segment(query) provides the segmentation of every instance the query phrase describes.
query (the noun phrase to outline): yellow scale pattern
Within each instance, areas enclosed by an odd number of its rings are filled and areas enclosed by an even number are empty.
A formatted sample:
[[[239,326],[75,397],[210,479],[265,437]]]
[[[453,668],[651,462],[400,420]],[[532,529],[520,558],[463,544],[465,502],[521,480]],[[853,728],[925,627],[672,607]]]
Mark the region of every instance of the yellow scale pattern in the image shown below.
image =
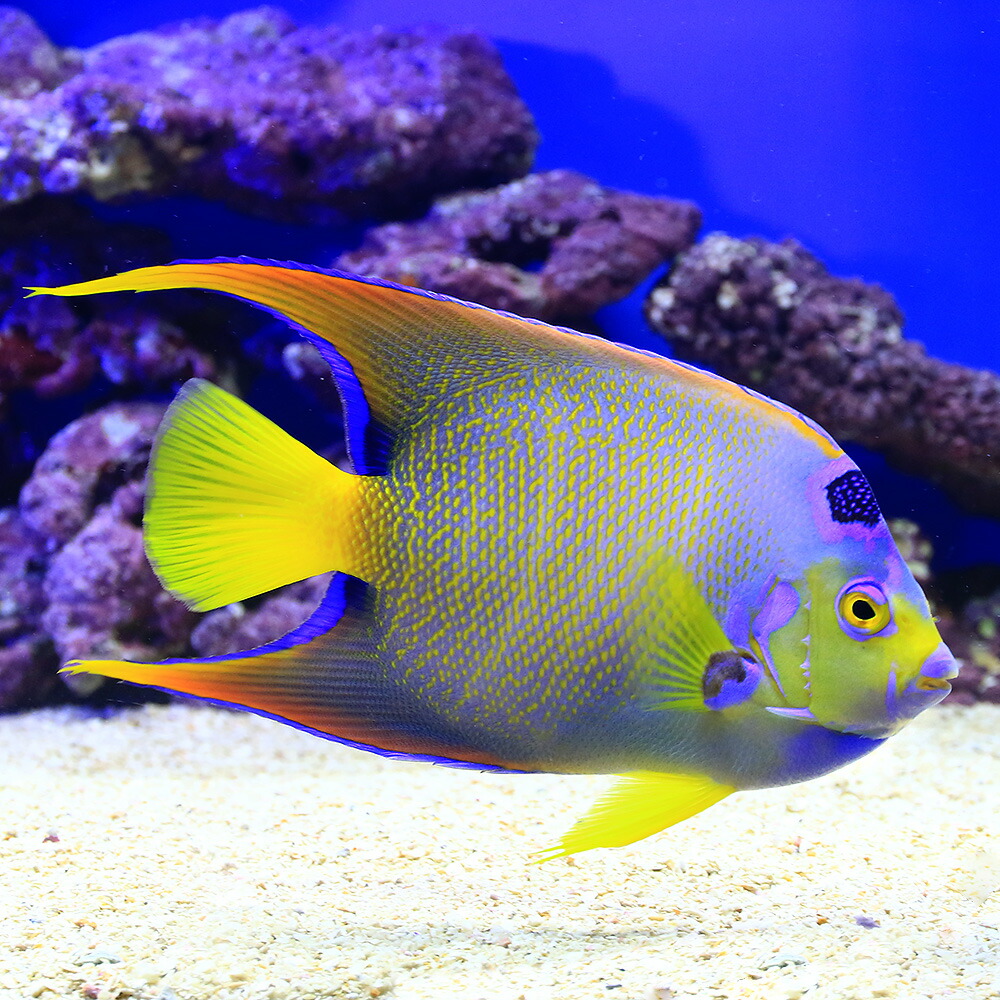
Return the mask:
[[[757,579],[769,563],[770,534],[749,486],[788,430],[748,419],[731,397],[689,391],[641,373],[579,367],[550,383],[524,371],[501,373],[485,389],[459,394],[418,422],[399,447],[389,476],[365,483],[371,523],[385,526],[371,540],[369,578],[376,586],[382,658],[416,698],[452,725],[471,732],[511,729],[533,734],[535,752],[544,754],[558,738],[559,729],[579,719],[615,721],[607,706],[624,706],[637,679],[633,673],[644,645],[649,602],[664,599],[644,586],[659,549],[681,559],[720,620],[724,620],[734,588]],[[705,429],[719,428],[706,449]]]

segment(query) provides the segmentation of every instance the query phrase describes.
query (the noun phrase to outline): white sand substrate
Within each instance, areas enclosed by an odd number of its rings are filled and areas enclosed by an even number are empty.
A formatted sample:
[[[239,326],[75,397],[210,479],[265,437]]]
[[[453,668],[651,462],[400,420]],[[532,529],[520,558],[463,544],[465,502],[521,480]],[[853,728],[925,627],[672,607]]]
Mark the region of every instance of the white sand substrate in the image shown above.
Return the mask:
[[[608,777],[502,776],[381,760],[253,716],[182,704],[129,710],[106,720],[66,708],[0,718],[0,997],[282,1000],[389,997],[395,1000],[532,1000],[712,998],[843,1000],[997,997],[1000,986],[1000,708],[934,709],[867,759],[809,784],[733,796],[691,821],[632,847],[532,865],[530,853],[547,845],[610,783]]]

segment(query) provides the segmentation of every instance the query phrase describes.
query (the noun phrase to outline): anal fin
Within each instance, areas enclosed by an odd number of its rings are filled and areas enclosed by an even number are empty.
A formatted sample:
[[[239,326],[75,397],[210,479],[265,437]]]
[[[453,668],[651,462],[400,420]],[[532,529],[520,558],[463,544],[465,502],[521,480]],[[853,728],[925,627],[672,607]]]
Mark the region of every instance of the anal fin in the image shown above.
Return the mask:
[[[320,607],[305,623],[282,638],[247,652],[196,659],[178,659],[146,664],[107,660],[78,660],[67,663],[64,672],[97,674],[250,711],[344,744],[385,756],[493,770],[511,770],[493,756],[472,747],[400,691],[382,662],[371,626],[365,586],[337,573]]]
[[[705,776],[636,771],[627,773],[552,847],[538,853],[536,860],[540,862],[598,847],[619,847],[628,845],[693,816],[735,791],[734,787],[719,783]]]

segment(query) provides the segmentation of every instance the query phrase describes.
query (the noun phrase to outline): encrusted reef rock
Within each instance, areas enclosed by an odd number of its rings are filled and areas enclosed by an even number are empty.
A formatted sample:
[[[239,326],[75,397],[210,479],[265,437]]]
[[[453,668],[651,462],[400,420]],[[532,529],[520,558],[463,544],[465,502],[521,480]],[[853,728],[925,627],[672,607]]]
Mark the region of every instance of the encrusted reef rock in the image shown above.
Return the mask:
[[[880,451],[902,467],[936,481],[968,509],[995,514],[1000,510],[1000,377],[993,372],[970,369],[928,357],[920,343],[902,337],[903,318],[892,296],[877,286],[831,276],[816,258],[791,239],[777,244],[754,238],[742,240],[714,233],[678,257],[668,276],[650,293],[646,305],[647,322],[667,339],[677,354],[785,402],[814,418],[838,439],[858,442]]]
[[[43,90],[52,90],[80,71],[82,63],[80,54],[74,50],[63,50],[55,46],[27,14],[14,8],[0,6],[0,98],[30,99]]]
[[[176,255],[167,237],[153,230],[129,225],[100,223],[90,212],[61,198],[16,207],[3,213],[0,228],[0,470],[0,504],[11,502],[54,428],[38,402],[90,392],[110,398],[117,392],[169,391],[191,376],[218,377],[237,365],[238,339],[233,333],[237,311],[224,299],[188,293],[166,293],[154,301],[129,295],[108,295],[70,300],[49,297],[25,298],[25,285],[54,285],[90,278],[136,266],[167,261]]]
[[[27,527],[15,508],[0,509],[0,710],[38,702],[44,698],[56,684],[54,668],[56,656],[52,643],[41,627],[41,616],[45,606],[43,590],[46,556],[43,540]]]
[[[265,598],[235,603],[202,616],[192,634],[190,643],[198,656],[216,656],[248,649],[267,643],[285,634],[306,620],[317,607],[324,594],[330,579],[329,573],[281,588]]]
[[[156,429],[165,408],[154,403],[113,404],[73,422],[53,437],[20,494],[19,513],[27,527],[45,541],[46,550],[51,553],[70,542],[85,527],[99,507],[112,501],[120,491],[142,479]],[[130,501],[125,504],[118,503],[122,518],[137,517],[140,508]]]
[[[18,508],[0,511],[0,581],[5,599],[0,609],[0,638],[5,640],[3,655],[16,656],[24,675],[53,675],[57,663],[78,656],[105,656],[113,658],[155,659],[185,650],[196,617],[162,589],[144,555],[141,535],[142,477],[163,407],[152,403],[118,403],[73,422],[52,439],[21,492]],[[29,681],[5,683],[16,671],[0,657],[0,708],[12,708],[26,699]]]
[[[566,169],[535,174],[490,190],[470,191],[439,198],[425,218],[415,222],[389,224],[368,231],[360,248],[339,257],[336,267],[444,293],[522,315],[551,319],[586,316],[629,293],[656,268],[692,244],[702,219],[699,210],[691,203],[604,188],[586,176]]]
[[[280,10],[264,6],[217,21],[201,19],[111,40],[79,52],[57,50],[25,14],[0,7],[0,205],[18,203],[39,194],[87,193],[101,200],[187,191],[275,217],[319,220],[323,211],[370,217],[406,209],[442,191],[504,181],[528,171],[538,139],[530,113],[518,96],[494,48],[481,35],[435,29],[348,31],[337,26],[299,28]]]

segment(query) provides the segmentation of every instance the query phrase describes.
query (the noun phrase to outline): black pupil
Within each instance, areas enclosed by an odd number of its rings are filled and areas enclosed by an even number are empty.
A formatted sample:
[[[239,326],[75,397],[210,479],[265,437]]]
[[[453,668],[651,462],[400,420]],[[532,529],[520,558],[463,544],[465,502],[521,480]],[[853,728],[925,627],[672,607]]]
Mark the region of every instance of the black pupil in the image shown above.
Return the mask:
[[[852,611],[855,617],[861,620],[869,620],[875,617],[876,612],[872,605],[867,601],[859,599],[853,602],[852,607]]]

